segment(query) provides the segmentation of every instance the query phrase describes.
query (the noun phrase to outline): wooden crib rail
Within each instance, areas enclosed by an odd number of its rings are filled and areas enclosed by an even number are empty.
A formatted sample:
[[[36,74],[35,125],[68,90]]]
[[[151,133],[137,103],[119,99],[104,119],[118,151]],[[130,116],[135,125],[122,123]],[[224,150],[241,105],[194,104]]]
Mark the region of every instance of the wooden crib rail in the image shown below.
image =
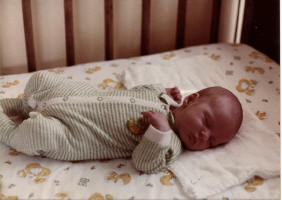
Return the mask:
[[[113,59],[113,30],[113,0],[105,0],[104,5],[105,3],[105,56],[106,60],[110,60]]]
[[[22,9],[23,15],[25,40],[26,46],[26,50],[28,69],[29,72],[36,71],[36,58],[35,53],[33,32],[32,21],[32,13],[31,0],[22,0]],[[66,60],[67,66],[76,65],[75,58],[74,33],[73,26],[73,0],[64,0],[65,27],[66,49]],[[113,0],[104,0],[105,26],[105,59],[108,60],[114,59],[113,51],[114,45],[114,40],[113,35],[114,31],[113,26]],[[150,37],[151,15],[151,0],[142,0],[142,12],[141,45],[141,55],[145,55],[149,54]],[[187,0],[178,0],[177,22],[176,43],[176,49],[184,47],[186,10]],[[219,17],[221,0],[213,0],[213,9],[211,29],[210,36],[210,42],[217,42],[218,28]]]
[[[179,0],[178,7],[177,30],[176,44],[176,48],[182,48],[184,46],[185,30],[186,8],[187,1],[185,0]]]
[[[32,23],[31,6],[31,0],[22,0],[23,21],[24,27],[26,49],[28,69],[29,72],[36,71],[36,63],[35,54],[34,43]]]
[[[143,0],[142,3],[142,25],[141,42],[141,54],[143,55],[147,55],[149,52],[150,33],[150,26],[151,8],[151,0]]]
[[[73,21],[73,5],[72,0],[64,0],[64,5],[65,23],[65,28],[66,46],[66,53],[67,65],[70,66],[75,64],[75,57],[74,44],[74,40]]]

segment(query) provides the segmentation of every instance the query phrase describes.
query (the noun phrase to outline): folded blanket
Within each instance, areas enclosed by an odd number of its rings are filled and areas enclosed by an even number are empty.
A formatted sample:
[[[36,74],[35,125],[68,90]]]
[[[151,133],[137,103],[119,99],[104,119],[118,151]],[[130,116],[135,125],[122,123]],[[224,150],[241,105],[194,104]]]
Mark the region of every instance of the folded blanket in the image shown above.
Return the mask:
[[[194,199],[203,198],[225,191],[231,187],[238,185],[246,181],[255,175],[258,175],[264,178],[269,178],[279,176],[280,172],[280,141],[278,136],[264,126],[249,109],[244,103],[246,101],[240,101],[243,105],[244,115],[243,123],[238,134],[232,141],[225,145],[215,148],[197,152],[185,151],[170,168],[182,186],[187,196]],[[166,67],[154,65],[144,65],[129,67],[120,74],[117,78],[124,83],[125,87],[128,89],[141,84],[162,84],[166,87],[178,86],[183,93],[187,93],[192,89],[200,89],[216,85],[219,85],[232,90],[230,82],[224,75],[224,69],[215,62],[209,58],[200,55],[182,60],[171,62],[171,67],[167,66]]]
[[[217,85],[228,87],[224,81],[225,78],[222,69],[215,64],[213,60],[210,59],[203,56],[194,56],[193,58],[189,58],[170,62],[170,65],[163,66],[155,65],[138,65],[130,66],[126,69],[120,74],[116,75],[117,79],[122,82],[127,89],[129,89],[138,85],[147,84],[161,84],[166,87],[172,87],[177,86],[184,91],[192,89],[200,89]]]

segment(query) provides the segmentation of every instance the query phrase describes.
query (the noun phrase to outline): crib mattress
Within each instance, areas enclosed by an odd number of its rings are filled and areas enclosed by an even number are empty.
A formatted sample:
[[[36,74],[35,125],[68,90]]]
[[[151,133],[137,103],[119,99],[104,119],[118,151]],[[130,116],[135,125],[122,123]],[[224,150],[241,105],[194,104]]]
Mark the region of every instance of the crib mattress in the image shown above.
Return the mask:
[[[104,160],[72,162],[57,161],[41,157],[30,157],[20,153],[0,143],[0,179],[1,185],[0,198],[37,199],[162,199],[187,199],[181,188],[180,184],[169,170],[158,174],[148,175],[139,172],[133,168],[130,159]],[[91,83],[101,90],[121,89],[123,85],[116,76],[129,66],[136,65],[155,65],[168,66],[171,61],[186,58],[192,58],[198,55],[203,55],[225,66],[222,69],[229,82],[233,87],[233,92],[240,97],[241,101],[245,101],[252,111],[266,126],[280,137],[280,66],[269,58],[252,47],[242,44],[237,45],[229,44],[212,44],[192,47],[146,56],[82,64],[71,67],[60,67],[48,70],[48,71],[73,80],[83,80]],[[280,177],[264,180],[256,176],[241,185],[232,188],[222,193],[209,197],[220,199],[241,198],[258,199],[267,198],[280,199]],[[22,98],[25,85],[32,73],[14,75],[0,76],[0,98]]]

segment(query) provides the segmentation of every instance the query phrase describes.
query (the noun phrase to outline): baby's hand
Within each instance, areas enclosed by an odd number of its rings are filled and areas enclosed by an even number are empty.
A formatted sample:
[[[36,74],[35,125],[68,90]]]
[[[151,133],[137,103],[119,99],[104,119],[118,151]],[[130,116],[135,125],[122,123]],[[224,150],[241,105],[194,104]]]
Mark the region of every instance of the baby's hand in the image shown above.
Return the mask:
[[[151,125],[155,128],[161,131],[165,132],[170,130],[170,127],[166,116],[162,113],[155,111],[148,111],[140,113],[145,117],[149,119]]]
[[[177,103],[180,103],[182,98],[182,96],[179,89],[177,88],[179,87],[176,87],[172,88],[166,88],[166,90],[167,94],[173,98]]]

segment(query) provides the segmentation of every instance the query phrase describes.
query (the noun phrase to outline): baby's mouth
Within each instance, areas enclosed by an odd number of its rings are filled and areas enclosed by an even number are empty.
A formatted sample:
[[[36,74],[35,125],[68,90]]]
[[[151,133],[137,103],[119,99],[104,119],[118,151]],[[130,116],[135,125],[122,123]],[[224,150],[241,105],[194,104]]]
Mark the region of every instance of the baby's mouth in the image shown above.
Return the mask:
[[[195,145],[196,143],[196,139],[191,135],[193,134],[189,134],[188,138],[190,142],[191,145]]]

